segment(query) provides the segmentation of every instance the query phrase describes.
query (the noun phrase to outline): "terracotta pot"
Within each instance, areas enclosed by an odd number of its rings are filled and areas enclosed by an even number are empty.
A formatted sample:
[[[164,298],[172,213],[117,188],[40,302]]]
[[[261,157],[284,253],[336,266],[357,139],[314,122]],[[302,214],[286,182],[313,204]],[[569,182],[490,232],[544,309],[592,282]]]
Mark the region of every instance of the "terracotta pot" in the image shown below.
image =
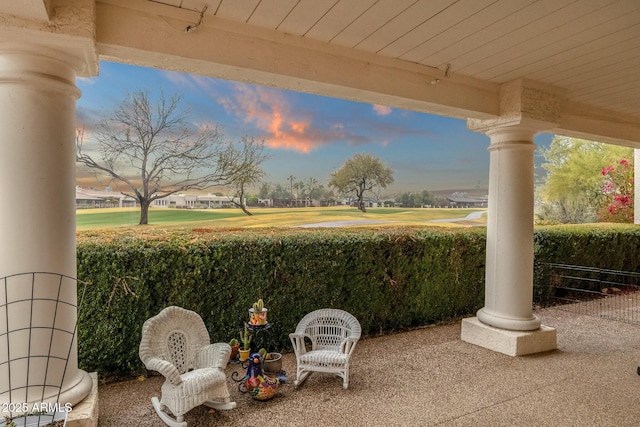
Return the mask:
[[[240,346],[240,344],[238,344],[234,346],[231,346],[231,352],[229,358],[230,360],[234,360],[236,357],[238,353]]]

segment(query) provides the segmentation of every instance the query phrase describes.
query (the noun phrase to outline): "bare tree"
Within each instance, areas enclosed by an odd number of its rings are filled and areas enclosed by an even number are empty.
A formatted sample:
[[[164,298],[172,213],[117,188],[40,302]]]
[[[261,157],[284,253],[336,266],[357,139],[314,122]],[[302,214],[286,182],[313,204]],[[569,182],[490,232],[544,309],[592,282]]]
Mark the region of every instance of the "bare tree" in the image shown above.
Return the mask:
[[[340,192],[344,194],[355,193],[357,200],[357,208],[363,212],[367,212],[364,202],[364,196],[365,192],[370,191],[376,187],[384,188],[388,185],[394,182],[393,172],[390,168],[383,164],[380,159],[370,154],[357,153],[346,161],[340,169],[330,175],[329,186],[335,188]]]
[[[226,149],[221,153],[219,161],[229,173],[227,178],[228,182],[233,188],[234,195],[230,199],[233,204],[241,209],[246,215],[253,215],[246,207],[245,198],[246,192],[248,187],[259,183],[267,174],[261,167],[262,162],[268,158],[264,151],[264,143],[255,141],[254,139],[247,136],[243,136],[239,144],[228,144]]]
[[[126,95],[126,99],[105,119],[98,123],[98,129],[94,136],[97,143],[97,154],[93,156],[85,152],[85,139],[82,131],[77,134],[76,161],[92,169],[99,174],[105,174],[111,178],[124,183],[130,191],[121,193],[136,199],[140,205],[140,224],[148,224],[148,211],[152,202],[178,192],[194,189],[202,189],[226,183],[229,172],[228,165],[219,162],[222,149],[222,136],[218,128],[205,126],[198,128],[192,124],[189,111],[180,108],[181,96],[175,95],[167,99],[162,91],[154,103],[150,98],[149,90]]]

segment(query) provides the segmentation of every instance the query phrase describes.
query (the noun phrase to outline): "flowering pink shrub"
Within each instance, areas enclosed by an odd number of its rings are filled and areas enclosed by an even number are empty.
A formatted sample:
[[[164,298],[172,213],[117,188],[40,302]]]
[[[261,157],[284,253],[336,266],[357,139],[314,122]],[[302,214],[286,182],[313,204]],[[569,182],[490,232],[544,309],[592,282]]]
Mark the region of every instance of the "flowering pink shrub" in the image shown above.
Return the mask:
[[[612,166],[608,166],[602,169],[601,173],[603,177],[602,187],[602,191],[604,195],[604,201],[602,206],[598,212],[598,219],[602,222],[620,222],[633,223],[634,219],[634,170],[633,163],[626,159],[622,159],[616,167]]]

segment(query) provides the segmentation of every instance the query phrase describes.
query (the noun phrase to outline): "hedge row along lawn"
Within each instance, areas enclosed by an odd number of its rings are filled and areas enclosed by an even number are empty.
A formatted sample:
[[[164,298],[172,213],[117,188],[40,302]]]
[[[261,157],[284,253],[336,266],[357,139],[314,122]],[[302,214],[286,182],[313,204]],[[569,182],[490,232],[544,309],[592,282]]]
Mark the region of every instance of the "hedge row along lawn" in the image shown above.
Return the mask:
[[[447,223],[430,223],[429,221],[435,220],[464,218],[471,213],[483,209],[431,209],[373,208],[364,213],[350,207],[321,207],[316,208],[249,208],[253,215],[248,217],[238,209],[208,209],[204,210],[194,209],[152,208],[149,212],[150,227],[232,228],[278,227],[283,226],[288,227],[335,221],[352,221],[356,220],[373,221],[385,221],[381,225],[406,226],[406,225],[459,226],[486,225],[486,215],[477,220]],[[113,208],[109,209],[77,210],[76,223],[78,230],[119,227],[132,227],[138,225],[139,215],[139,208]],[[362,226],[370,225],[363,222]]]

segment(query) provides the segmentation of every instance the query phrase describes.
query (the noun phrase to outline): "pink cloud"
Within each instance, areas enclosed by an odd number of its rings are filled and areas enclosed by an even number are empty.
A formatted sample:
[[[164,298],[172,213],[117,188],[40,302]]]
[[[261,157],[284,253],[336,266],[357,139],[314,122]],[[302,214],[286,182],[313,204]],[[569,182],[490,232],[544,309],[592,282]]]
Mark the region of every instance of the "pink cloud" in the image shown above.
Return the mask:
[[[387,106],[376,104],[372,104],[373,109],[375,113],[382,116],[383,115],[387,115],[391,114],[392,110],[392,108]]]
[[[254,87],[246,84],[235,83],[232,97],[219,98],[218,102],[228,111],[242,118],[243,122],[252,124],[264,134],[260,137],[268,147],[276,149],[287,149],[307,153],[327,144],[346,140],[353,144],[363,143],[357,136],[353,136],[344,131],[341,125],[333,125],[328,129],[323,129],[313,125],[311,114],[307,111],[296,111],[290,104],[282,92],[270,88],[260,87]]]

